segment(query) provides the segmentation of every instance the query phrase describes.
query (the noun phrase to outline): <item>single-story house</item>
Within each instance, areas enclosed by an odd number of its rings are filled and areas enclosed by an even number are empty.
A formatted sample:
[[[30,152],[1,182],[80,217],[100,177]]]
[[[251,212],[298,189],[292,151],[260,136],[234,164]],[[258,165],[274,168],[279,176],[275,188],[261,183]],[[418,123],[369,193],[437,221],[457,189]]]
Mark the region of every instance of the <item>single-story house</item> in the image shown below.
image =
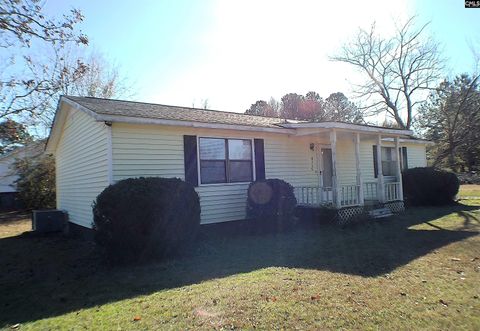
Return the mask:
[[[29,158],[35,158],[43,154],[45,146],[45,140],[40,140],[36,141],[33,141],[23,146],[19,146],[12,150],[0,156],[0,210],[10,210],[18,208],[21,208],[21,204],[17,197],[17,188],[15,183],[18,178],[18,174],[15,168],[15,163],[18,159]]]
[[[390,204],[394,210],[403,208],[401,169],[426,166],[426,141],[414,138],[412,131],[407,130],[338,122],[326,122],[314,123],[218,111],[155,104],[85,97],[62,96],[60,100],[46,149],[56,158],[57,207],[68,212],[70,222],[86,227],[92,227],[92,202],[105,187],[125,178],[155,176],[180,178],[193,184],[200,197],[202,224],[239,220],[245,218],[248,184],[256,179],[279,178],[289,182],[294,188],[299,204],[316,206],[328,204],[342,210],[349,210],[369,204]]]

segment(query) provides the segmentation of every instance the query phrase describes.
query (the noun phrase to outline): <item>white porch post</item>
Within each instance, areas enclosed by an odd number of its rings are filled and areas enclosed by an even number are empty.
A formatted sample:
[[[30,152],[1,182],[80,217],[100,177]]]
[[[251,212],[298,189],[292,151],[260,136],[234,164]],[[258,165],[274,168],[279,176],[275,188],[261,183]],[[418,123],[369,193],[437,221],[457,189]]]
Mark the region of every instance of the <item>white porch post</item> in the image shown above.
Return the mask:
[[[336,149],[337,137],[335,129],[333,129],[330,133],[330,140],[332,155],[332,182],[334,198],[334,204],[337,208],[341,206],[341,204],[339,196],[339,191],[337,178],[336,165],[337,162],[336,157],[337,153]]]
[[[379,202],[383,203],[385,200],[385,189],[383,173],[382,166],[382,155],[381,140],[381,136],[380,133],[377,137],[377,168],[378,188],[377,187],[378,198]]]
[[[356,169],[356,178],[358,190],[359,205],[363,206],[364,204],[364,198],[363,185],[361,169],[360,160],[360,134],[356,132],[355,137],[355,147]]]
[[[398,187],[398,192],[399,198],[402,202],[403,200],[403,191],[402,176],[400,156],[400,147],[399,138],[397,135],[395,138],[395,146],[397,161],[397,181],[399,182]]]

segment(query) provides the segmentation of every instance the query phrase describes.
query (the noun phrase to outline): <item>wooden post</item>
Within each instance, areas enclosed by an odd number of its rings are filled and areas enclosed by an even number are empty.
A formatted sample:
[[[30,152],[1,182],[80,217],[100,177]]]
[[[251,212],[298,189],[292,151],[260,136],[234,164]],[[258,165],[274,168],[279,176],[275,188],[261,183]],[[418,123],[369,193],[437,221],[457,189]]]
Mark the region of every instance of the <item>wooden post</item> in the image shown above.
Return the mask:
[[[339,195],[339,190],[337,178],[336,165],[337,162],[336,157],[337,152],[336,149],[337,138],[335,129],[333,129],[330,133],[330,140],[332,155],[332,182],[334,199],[334,204],[337,208],[341,206]]]
[[[377,186],[378,199],[381,203],[385,202],[385,189],[383,173],[382,164],[382,159],[381,136],[380,133],[377,137],[377,168],[378,188]]]
[[[395,147],[397,159],[397,181],[399,182],[398,187],[398,195],[400,200],[403,201],[403,190],[402,175],[401,166],[400,153],[400,149],[399,136],[395,137]]]
[[[363,185],[361,169],[360,160],[360,134],[356,132],[355,137],[355,147],[356,169],[356,178],[358,193],[359,205],[364,205],[364,198]]]

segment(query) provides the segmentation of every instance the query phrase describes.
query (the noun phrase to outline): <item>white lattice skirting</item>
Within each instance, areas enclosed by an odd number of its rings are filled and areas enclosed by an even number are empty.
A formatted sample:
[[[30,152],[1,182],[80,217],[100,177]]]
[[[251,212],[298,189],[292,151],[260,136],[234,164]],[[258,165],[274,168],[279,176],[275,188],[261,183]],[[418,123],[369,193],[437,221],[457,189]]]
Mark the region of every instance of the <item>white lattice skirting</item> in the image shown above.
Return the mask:
[[[344,222],[348,222],[350,220],[363,214],[364,212],[364,208],[360,206],[356,207],[351,207],[339,209],[337,212],[338,220],[339,218],[340,223]]]
[[[338,220],[340,224],[345,224],[350,222],[356,218],[361,217],[366,215],[366,210],[364,206],[357,206],[355,207],[350,207],[339,209],[337,213]],[[384,207],[390,209],[392,213],[399,213],[405,210],[403,201],[391,201],[393,202],[388,202],[378,206],[378,208]]]
[[[386,203],[383,205],[388,208],[393,212],[391,213],[399,213],[405,211],[404,202],[402,201],[394,201]]]

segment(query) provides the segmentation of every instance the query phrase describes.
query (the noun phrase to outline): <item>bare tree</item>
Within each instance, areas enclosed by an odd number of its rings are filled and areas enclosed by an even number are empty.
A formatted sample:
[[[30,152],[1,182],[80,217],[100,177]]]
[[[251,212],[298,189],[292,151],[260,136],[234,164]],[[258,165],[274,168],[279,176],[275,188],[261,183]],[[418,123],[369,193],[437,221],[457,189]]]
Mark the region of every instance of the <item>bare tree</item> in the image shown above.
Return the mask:
[[[427,91],[433,88],[441,78],[441,72],[443,68],[443,62],[440,56],[439,44],[431,38],[425,36],[428,23],[417,27],[415,23],[417,17],[411,17],[402,26],[397,26],[395,35],[390,38],[381,37],[377,32],[374,23],[368,31],[360,29],[352,42],[345,44],[339,54],[331,58],[332,60],[351,64],[362,72],[365,78],[364,82],[356,86],[358,97],[365,99],[368,105],[362,109],[367,116],[385,112],[395,120],[399,127],[407,129],[411,128],[416,106],[423,101],[420,97]]]
[[[196,106],[196,99],[193,99],[191,106],[193,108],[197,108],[207,110],[211,110],[209,109],[210,105],[209,100],[208,98],[202,99],[204,98],[200,99],[199,104],[200,105]]]
[[[36,125],[39,130],[38,135],[43,135],[40,129],[47,129],[50,125],[53,119],[60,94],[61,95],[84,96],[106,98],[131,98],[134,94],[134,85],[121,72],[119,67],[111,63],[99,52],[87,52],[83,49],[61,46],[63,47],[53,47],[53,49],[42,51],[43,57],[41,61],[51,64],[48,66],[39,66],[33,65],[30,67],[31,75],[43,80],[47,80],[51,77],[55,77],[55,87],[44,93],[31,95],[30,103],[36,106],[35,112],[31,113],[28,119],[24,119],[23,123],[30,124],[35,124],[42,123],[43,126]]]
[[[79,61],[85,65],[85,69],[79,77],[73,77],[70,75],[64,75],[61,84],[61,94],[68,95],[108,98],[130,98],[134,93],[133,83],[124,76],[118,66],[107,60],[103,54],[97,51],[93,51],[89,53],[80,52],[76,49],[67,51],[63,47],[60,51],[56,51],[52,62],[56,63],[61,62],[60,68],[76,68]]]
[[[78,9],[72,9],[69,15],[63,15],[62,20],[57,20],[45,17],[43,11],[44,1],[34,0],[3,0],[0,4],[0,47],[5,48],[18,45],[26,46],[30,47],[32,40],[39,39],[51,43],[64,43],[68,41],[73,41],[83,44],[88,44],[88,38],[82,34],[76,34],[74,31],[74,25],[84,20],[83,14]]]
[[[278,117],[281,110],[281,103],[277,100],[275,98],[271,97],[268,103],[268,104],[272,110],[272,116],[274,117]]]
[[[207,98],[203,99],[201,99],[201,108],[205,109],[206,111],[209,107],[209,99]]]
[[[0,73],[0,120],[13,116],[34,115],[38,112],[39,106],[44,100],[57,92],[59,88],[59,83],[65,75],[79,76],[85,68],[82,63],[78,62],[75,68],[54,68],[58,63],[51,64],[47,62],[41,62],[38,50],[41,45],[53,45],[60,48],[67,43],[73,43],[87,45],[88,41],[87,36],[76,32],[75,25],[83,21],[83,14],[78,10],[72,9],[70,13],[64,15],[59,19],[45,17],[43,6],[43,2],[38,0],[5,0],[0,3],[0,46],[1,51],[0,61],[2,65]]]

